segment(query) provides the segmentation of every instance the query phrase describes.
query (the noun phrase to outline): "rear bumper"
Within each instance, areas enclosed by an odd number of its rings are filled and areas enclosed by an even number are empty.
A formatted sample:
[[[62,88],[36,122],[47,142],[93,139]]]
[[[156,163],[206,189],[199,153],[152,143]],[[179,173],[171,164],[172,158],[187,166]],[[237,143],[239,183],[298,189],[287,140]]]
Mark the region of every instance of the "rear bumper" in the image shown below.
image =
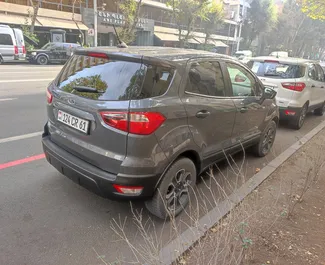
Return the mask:
[[[289,120],[297,118],[299,116],[301,109],[302,108],[294,107],[289,107],[285,108],[283,107],[279,107],[279,112],[281,121],[282,120]]]
[[[94,166],[64,150],[64,149],[51,141],[47,131],[47,126],[45,126],[45,131],[42,137],[43,148],[47,161],[61,173],[78,184],[102,197],[114,199],[127,199],[148,198],[153,196],[158,180],[160,176],[124,176],[112,174]],[[139,186],[143,187],[142,193],[139,195],[126,195],[117,192],[112,184],[116,184],[124,186]]]

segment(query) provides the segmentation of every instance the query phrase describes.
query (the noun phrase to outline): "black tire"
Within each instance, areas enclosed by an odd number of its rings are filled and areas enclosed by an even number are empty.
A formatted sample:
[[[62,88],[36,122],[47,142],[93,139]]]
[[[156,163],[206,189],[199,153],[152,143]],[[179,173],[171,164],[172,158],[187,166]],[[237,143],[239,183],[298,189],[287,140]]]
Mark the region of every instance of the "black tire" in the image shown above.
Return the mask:
[[[297,130],[301,129],[305,121],[306,116],[308,112],[308,104],[306,103],[301,109],[298,116],[294,118],[291,122],[291,127],[296,130]]]
[[[3,60],[1,56],[0,59],[0,66],[3,62]]]
[[[318,116],[323,116],[323,115],[325,111],[325,101],[320,108],[314,110],[314,114]]]
[[[196,168],[194,164],[190,159],[186,158],[180,158],[172,164],[165,174],[154,195],[151,199],[145,202],[146,207],[149,212],[161,219],[167,219],[171,216],[177,216],[188,206],[193,188],[196,184]]]
[[[44,55],[40,55],[37,59],[37,64],[42,65],[47,65],[48,63],[48,58]]]
[[[267,126],[262,134],[260,139],[258,143],[254,146],[253,147],[253,151],[255,155],[259,157],[263,157],[267,155],[270,151],[273,145],[276,135],[276,131],[277,127],[276,122],[272,120]]]

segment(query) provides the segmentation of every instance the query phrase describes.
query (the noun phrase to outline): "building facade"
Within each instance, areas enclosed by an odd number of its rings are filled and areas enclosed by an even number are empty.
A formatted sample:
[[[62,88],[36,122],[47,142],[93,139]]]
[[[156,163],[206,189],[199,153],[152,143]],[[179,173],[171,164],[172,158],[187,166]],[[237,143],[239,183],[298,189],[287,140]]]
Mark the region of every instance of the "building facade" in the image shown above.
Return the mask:
[[[51,37],[49,31],[52,29],[62,29],[66,31],[66,42],[81,42],[83,37],[86,44],[93,45],[94,39],[92,34],[94,26],[94,17],[93,0],[76,1],[76,5],[72,6],[73,1],[69,0],[38,0],[39,8],[35,26],[35,31],[40,39],[40,45],[49,41]],[[178,26],[175,22],[172,15],[172,9],[166,4],[167,0],[142,0],[140,12],[140,18],[136,28],[137,32],[136,36],[135,45],[149,45],[170,46],[175,47],[179,45]],[[232,53],[235,51],[239,32],[239,12],[243,12],[241,0],[224,0],[224,4],[226,15],[224,22],[220,26],[211,36],[209,44],[216,47],[218,52],[227,53]],[[97,11],[98,45],[103,46],[111,46],[116,45],[116,38],[113,26],[120,27],[126,21],[116,1],[112,0],[97,0]],[[19,25],[30,24],[30,15],[33,11],[29,0],[0,0],[0,24]],[[204,40],[203,25],[202,21],[198,20],[195,26],[196,30],[191,34],[192,38],[188,42],[188,47],[195,48],[200,48]],[[181,34],[187,34],[184,30]]]

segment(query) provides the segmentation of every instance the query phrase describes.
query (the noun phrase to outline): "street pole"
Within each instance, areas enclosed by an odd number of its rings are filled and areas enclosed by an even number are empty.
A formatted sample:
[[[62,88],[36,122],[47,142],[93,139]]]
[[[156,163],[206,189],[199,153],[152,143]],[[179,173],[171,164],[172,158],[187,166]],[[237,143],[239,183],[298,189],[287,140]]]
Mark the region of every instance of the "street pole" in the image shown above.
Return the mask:
[[[242,26],[242,22],[238,22],[240,23],[239,30],[238,38],[237,43],[237,47],[236,51],[239,51],[240,47],[241,36]]]
[[[94,8],[93,6],[94,10],[94,47],[97,47],[98,43],[97,42],[97,0],[93,0]]]

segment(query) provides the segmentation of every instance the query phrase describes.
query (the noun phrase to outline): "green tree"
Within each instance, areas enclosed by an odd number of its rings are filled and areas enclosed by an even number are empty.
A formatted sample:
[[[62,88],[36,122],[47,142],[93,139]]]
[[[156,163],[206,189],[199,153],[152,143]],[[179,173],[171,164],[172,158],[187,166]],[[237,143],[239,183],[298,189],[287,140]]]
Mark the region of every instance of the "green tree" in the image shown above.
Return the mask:
[[[253,41],[257,39],[260,41],[260,46],[264,38],[267,33],[271,31],[271,29],[275,27],[277,22],[277,13],[276,8],[273,1],[265,0],[253,0],[249,9],[248,8],[247,17],[244,22],[243,26],[243,30],[242,34],[244,41],[243,43],[246,48],[250,48]]]
[[[210,41],[211,35],[215,33],[217,29],[219,29],[223,22],[225,16],[223,7],[223,3],[218,3],[214,1],[212,3],[207,5],[205,10],[203,10],[203,16],[202,16],[204,28],[205,38],[205,40],[204,45],[206,50],[208,43],[209,39]]]
[[[136,29],[139,18],[140,10],[142,2],[142,0],[137,1],[135,0],[121,0],[118,5],[119,8],[125,19],[125,22],[123,26],[117,29],[117,32],[119,36],[120,40],[128,44],[133,43],[136,38]]]
[[[320,20],[325,20],[325,1],[323,0],[300,0],[301,8],[302,6],[302,11],[310,17],[310,18]]]
[[[169,0],[166,4],[172,8],[172,16],[178,28],[179,46],[184,47],[185,45],[192,36],[190,35],[194,32],[195,22],[201,19],[206,19],[206,13],[207,7],[210,2],[209,0]]]

